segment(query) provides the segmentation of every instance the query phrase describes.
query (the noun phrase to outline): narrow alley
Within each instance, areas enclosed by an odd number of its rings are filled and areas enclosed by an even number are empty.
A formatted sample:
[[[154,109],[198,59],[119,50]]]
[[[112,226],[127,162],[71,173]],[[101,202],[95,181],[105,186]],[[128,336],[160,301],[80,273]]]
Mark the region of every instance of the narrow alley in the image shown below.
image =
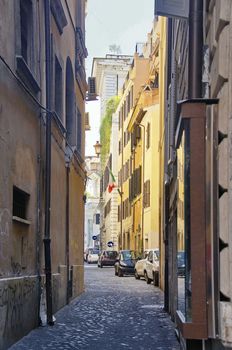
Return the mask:
[[[85,291],[80,297],[57,313],[55,327],[41,327],[34,330],[27,336],[10,348],[12,350],[74,349],[97,350],[103,349],[108,350],[112,349],[117,350],[125,349],[148,350],[152,349],[157,350],[176,350],[180,348],[175,336],[174,327],[167,314],[163,310],[163,298],[162,293],[159,288],[147,284],[143,279],[139,280],[135,280],[134,276],[126,276],[122,278],[114,276],[114,268],[106,268],[100,269],[95,265],[85,265],[85,278],[86,282]]]

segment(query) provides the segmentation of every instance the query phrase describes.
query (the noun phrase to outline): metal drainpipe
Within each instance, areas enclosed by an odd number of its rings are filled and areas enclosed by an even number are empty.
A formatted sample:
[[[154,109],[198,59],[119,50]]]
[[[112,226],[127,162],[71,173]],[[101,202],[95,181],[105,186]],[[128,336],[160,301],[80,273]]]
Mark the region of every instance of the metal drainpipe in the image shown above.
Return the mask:
[[[169,227],[168,222],[169,224],[169,203],[170,199],[169,194],[169,182],[166,182],[165,187],[165,191],[164,198],[166,211],[165,209],[165,235],[164,246],[165,244],[164,253],[164,307],[165,311],[169,312],[169,298],[170,296],[169,281]],[[173,32],[172,28],[173,24],[173,21],[170,17],[168,20],[168,34],[167,51],[169,52],[167,60],[166,74],[167,76],[167,83],[166,96],[168,96],[169,86],[171,82],[171,77],[172,73],[171,69],[172,67],[171,62],[173,53],[172,50],[172,38]],[[168,164],[168,157],[165,149],[165,173],[167,172]],[[165,131],[167,128],[167,123],[165,119]],[[165,114],[165,116],[167,112],[167,108]],[[160,242],[161,245],[161,239]]]
[[[69,304],[70,292],[70,275],[69,271],[70,267],[69,250],[69,193],[70,183],[69,179],[70,169],[70,165],[68,162],[66,165],[66,257],[67,275],[67,291],[66,300],[67,304]]]
[[[189,23],[189,67],[188,88],[189,98],[200,98],[202,95],[202,77],[203,43],[203,0],[190,0]]]
[[[142,124],[138,124],[139,126],[143,128],[143,159],[142,180],[142,252],[144,252],[144,219],[144,205],[143,201],[144,195],[144,188],[145,170],[145,126]]]
[[[121,134],[122,136],[122,140],[121,145],[122,149],[121,166],[122,171],[121,172],[121,215],[120,226],[121,244],[121,248],[119,249],[124,249],[123,232],[123,177],[124,173],[123,168],[123,161],[124,143],[124,113],[122,113],[122,126],[121,124],[122,130]]]
[[[51,266],[51,250],[50,227],[50,215],[51,207],[50,209],[51,195],[51,120],[52,116],[51,113],[47,112],[46,119],[46,151],[45,180],[45,223],[44,246],[45,264],[46,286],[46,295],[47,317],[47,322],[50,326],[54,324],[53,320],[52,301],[52,289]],[[51,109],[51,54],[50,31],[50,0],[44,0],[45,22],[45,44],[46,66],[46,107],[49,112]]]

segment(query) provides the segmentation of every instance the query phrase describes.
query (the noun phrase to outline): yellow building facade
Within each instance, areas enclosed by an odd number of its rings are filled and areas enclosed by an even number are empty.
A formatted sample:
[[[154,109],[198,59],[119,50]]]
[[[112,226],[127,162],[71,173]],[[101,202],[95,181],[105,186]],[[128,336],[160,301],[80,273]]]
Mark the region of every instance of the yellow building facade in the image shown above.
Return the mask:
[[[139,212],[141,212],[141,198],[139,198],[141,191],[141,157],[138,152],[134,158],[131,151],[131,135],[128,129],[128,125],[138,98],[141,87],[148,78],[149,70],[148,59],[135,53],[134,59],[123,87],[122,97],[116,112],[119,114],[119,124],[118,165],[118,183],[120,195],[118,195],[118,220],[119,224],[118,245],[119,249],[131,249],[138,251],[142,249],[141,222],[141,217],[136,216],[135,207],[131,201],[132,177],[133,170],[136,169],[136,183],[135,180],[135,176],[133,176],[134,188],[138,195],[138,208],[140,207]],[[141,134],[138,134],[136,139],[139,144],[141,138]]]
[[[160,171],[159,178],[159,206],[160,210],[159,221],[159,237],[160,259],[160,285],[161,289],[165,289],[164,288],[165,249],[164,240],[165,242],[165,213],[164,209],[165,205],[164,197],[165,179],[164,165],[165,155],[165,117],[166,95],[165,89],[166,79],[167,59],[166,55],[167,49],[166,45],[167,29],[167,22],[166,18],[159,17],[159,28],[157,32],[159,39],[160,44],[159,45],[159,104],[160,108],[159,115],[160,113],[159,134],[159,167]]]
[[[119,114],[119,148],[118,169],[119,187],[121,195],[118,196],[119,248],[124,249],[134,249],[139,256],[147,249],[158,248],[163,252],[163,247],[161,243],[161,239],[164,226],[162,209],[164,204],[163,195],[164,173],[164,95],[165,61],[165,45],[166,31],[165,20],[161,18],[154,22],[153,28],[143,49],[143,55],[136,55],[124,86],[123,95],[118,108]],[[129,100],[129,110],[127,106]]]

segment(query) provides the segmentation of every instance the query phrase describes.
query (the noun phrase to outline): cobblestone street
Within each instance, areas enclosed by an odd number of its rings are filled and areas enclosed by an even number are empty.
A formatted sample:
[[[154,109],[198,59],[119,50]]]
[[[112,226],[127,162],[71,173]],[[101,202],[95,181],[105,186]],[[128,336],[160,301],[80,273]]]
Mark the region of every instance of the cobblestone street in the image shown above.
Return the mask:
[[[128,276],[121,278],[114,276],[114,268],[108,268],[99,269],[94,265],[89,265],[85,267],[85,279],[86,289],[85,293],[78,298],[72,303],[64,308],[56,314],[56,324],[52,327],[41,327],[33,331],[27,336],[13,346],[10,350],[51,349],[55,350],[64,349],[76,349],[111,350],[131,349],[140,350],[144,349],[169,350],[175,350],[179,349],[179,345],[176,339],[173,325],[166,313],[162,311],[162,294],[159,289],[152,285],[147,285],[144,280],[135,280],[133,276]]]

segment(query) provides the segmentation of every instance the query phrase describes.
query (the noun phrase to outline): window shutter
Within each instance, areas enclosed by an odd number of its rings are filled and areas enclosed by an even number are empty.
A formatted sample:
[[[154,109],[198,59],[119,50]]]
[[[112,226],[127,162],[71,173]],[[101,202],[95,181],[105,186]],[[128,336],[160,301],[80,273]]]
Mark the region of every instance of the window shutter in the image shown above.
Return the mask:
[[[137,125],[136,128],[136,138],[139,139],[141,138],[141,129],[139,125]]]
[[[147,126],[147,146],[146,144],[147,150],[150,146],[150,123],[148,123]]]
[[[145,209],[146,207],[146,193],[147,189],[146,191],[147,184],[145,181],[144,186],[143,201],[143,205]]]
[[[148,180],[147,183],[147,207],[150,207],[150,180]]]

